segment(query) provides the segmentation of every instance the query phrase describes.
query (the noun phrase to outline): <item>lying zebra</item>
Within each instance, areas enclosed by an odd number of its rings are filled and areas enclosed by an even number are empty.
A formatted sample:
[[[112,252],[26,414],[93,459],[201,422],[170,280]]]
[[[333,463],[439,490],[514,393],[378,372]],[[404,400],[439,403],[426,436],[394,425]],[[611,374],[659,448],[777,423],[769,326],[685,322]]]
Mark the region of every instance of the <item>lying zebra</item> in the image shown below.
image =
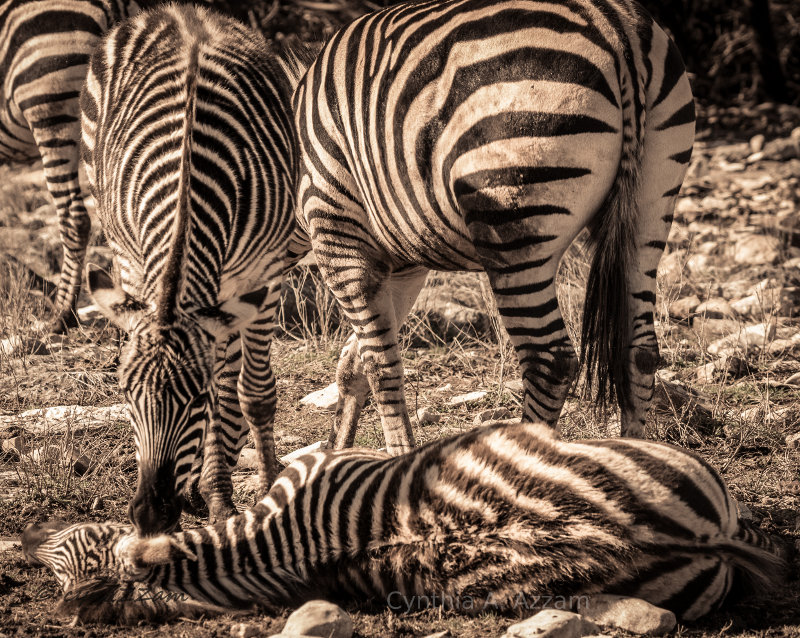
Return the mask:
[[[173,534],[141,538],[125,525],[87,523],[57,529],[56,525],[32,526],[23,535],[23,550],[29,558],[51,567],[65,593],[60,609],[86,621],[134,622],[141,619],[160,620],[201,610],[293,605],[318,596],[380,601],[435,595],[446,601],[471,600],[469,611],[492,610],[511,613],[520,595],[586,595],[599,592],[633,595],[670,609],[688,621],[719,607],[736,582],[748,581],[764,590],[775,584],[785,565],[769,538],[739,519],[735,502],[717,472],[693,453],[662,443],[628,439],[563,442],[546,425],[500,421],[393,458],[371,450],[324,451],[302,456],[282,473],[267,496],[254,507],[219,524]]]

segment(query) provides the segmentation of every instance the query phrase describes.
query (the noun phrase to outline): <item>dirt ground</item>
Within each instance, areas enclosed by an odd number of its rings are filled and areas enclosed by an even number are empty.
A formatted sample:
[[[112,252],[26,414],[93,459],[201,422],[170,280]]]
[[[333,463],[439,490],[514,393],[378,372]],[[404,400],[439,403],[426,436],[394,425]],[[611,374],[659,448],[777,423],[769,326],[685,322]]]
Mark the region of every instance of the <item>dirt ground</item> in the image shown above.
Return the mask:
[[[659,273],[658,329],[662,358],[656,404],[649,422],[649,436],[694,448],[720,470],[735,495],[761,527],[793,544],[800,538],[798,475],[800,450],[793,436],[800,431],[800,138],[798,111],[765,105],[748,110],[705,110],[691,168],[676,210],[675,223]],[[134,628],[74,627],[53,612],[59,591],[49,572],[27,564],[14,541],[29,523],[44,520],[124,520],[136,475],[131,431],[118,409],[96,410],[122,401],[114,375],[119,336],[100,318],[84,313],[82,324],[64,337],[50,337],[40,321],[47,316],[47,303],[28,267],[51,281],[61,258],[53,210],[36,167],[0,168],[0,440],[8,441],[0,457],[0,636],[229,636],[234,623],[256,624],[266,636],[279,631],[286,616],[221,617]],[[437,423],[414,423],[419,443],[470,429],[478,412],[503,407],[518,415],[517,363],[492,310],[485,282],[475,274],[435,274],[404,331],[406,390],[411,413],[422,407],[442,417]],[[297,276],[292,281],[293,292],[310,289],[314,301],[293,315],[273,348],[279,395],[276,429],[279,455],[326,438],[333,413],[302,405],[300,398],[333,382],[338,352],[346,335],[324,290]],[[675,631],[678,636],[800,636],[800,587],[795,563],[782,595],[770,601],[745,601],[726,611]],[[498,636],[514,619],[486,615],[469,619],[437,609],[405,615],[381,609],[351,609],[357,636],[422,636],[447,629],[452,636]],[[565,260],[561,275],[560,304],[573,334],[577,332],[586,256],[578,249]],[[587,400],[571,395],[562,418],[561,431],[566,438],[606,437],[616,426],[597,421]],[[444,298],[480,314],[482,329],[475,331],[454,325],[444,332],[435,313]],[[362,416],[357,445],[382,446],[382,435],[375,408],[369,403]],[[236,501],[244,507],[254,502],[251,474],[244,466],[236,473]],[[96,224],[90,260],[107,266],[108,253]],[[51,406],[84,406],[52,420],[27,412]],[[478,390],[487,391],[483,398],[467,405],[449,406],[450,397]],[[24,439],[23,453],[10,449]],[[752,137],[764,132],[766,145]],[[202,522],[187,517],[184,527]]]

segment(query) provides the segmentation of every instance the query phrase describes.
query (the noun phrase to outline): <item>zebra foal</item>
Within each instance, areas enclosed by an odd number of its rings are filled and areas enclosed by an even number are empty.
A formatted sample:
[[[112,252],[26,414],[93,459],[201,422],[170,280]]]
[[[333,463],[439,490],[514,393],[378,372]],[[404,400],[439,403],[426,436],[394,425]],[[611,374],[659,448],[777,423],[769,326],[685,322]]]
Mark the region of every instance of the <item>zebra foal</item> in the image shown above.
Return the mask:
[[[499,1],[477,0],[435,0],[402,3],[363,17],[336,33],[321,51],[294,93],[295,116],[302,153],[298,217],[325,279],[355,329],[341,356],[337,376],[340,398],[331,442],[340,447],[352,445],[360,411],[371,388],[381,417],[388,451],[399,454],[414,445],[405,399],[397,332],[430,270],[485,270],[503,322],[519,357],[524,384],[523,419],[556,424],[579,362],[559,311],[554,284],[560,257],[585,226],[596,248],[587,285],[580,359],[604,404],[607,393],[622,409],[622,435],[642,436],[659,356],[654,325],[656,271],[671,225],[674,203],[690,158],[694,132],[694,102],[681,59],[673,43],[634,0]]]
[[[487,611],[531,613],[521,600],[536,601],[538,596],[581,596],[601,592],[633,595],[670,609],[687,621],[716,609],[736,584],[748,580],[764,589],[777,583],[784,565],[769,537],[739,519],[736,504],[717,472],[695,454],[667,444],[634,439],[561,441],[547,425],[502,421],[426,445],[398,458],[372,450],[323,451],[300,457],[281,474],[266,497],[254,507],[217,525],[143,539],[127,526],[89,523],[67,526],[31,526],[22,537],[24,553],[53,570],[65,594],[61,609],[87,621],[134,622],[140,619],[159,620],[199,610],[281,606],[293,606],[312,597],[343,597],[350,602],[372,600],[399,609],[434,599],[465,613]]]
[[[197,488],[207,503],[212,522],[233,514],[231,472],[250,428],[258,451],[260,480],[265,492],[277,473],[272,427],[276,399],[270,352],[273,322],[293,219],[296,142],[291,117],[292,66],[269,54],[264,39],[241,24],[200,7],[169,5],[143,13],[115,27],[94,52],[82,96],[82,156],[105,234],[113,251],[118,282],[96,269],[89,273],[89,291],[106,316],[129,334],[119,365],[120,384],[131,413],[138,466],[138,488],[129,508],[132,521],[142,534],[166,531],[177,525],[184,494],[195,500]]]
[[[4,81],[0,98],[0,161],[30,161],[41,157],[47,188],[54,201],[58,217],[60,238],[63,245],[63,261],[54,304],[57,330],[75,324],[74,310],[83,274],[83,264],[89,238],[90,219],[85,206],[85,195],[79,182],[79,94],[85,78],[89,57],[105,32],[114,24],[139,10],[140,3],[123,0],[8,0],[0,5],[0,77]]]

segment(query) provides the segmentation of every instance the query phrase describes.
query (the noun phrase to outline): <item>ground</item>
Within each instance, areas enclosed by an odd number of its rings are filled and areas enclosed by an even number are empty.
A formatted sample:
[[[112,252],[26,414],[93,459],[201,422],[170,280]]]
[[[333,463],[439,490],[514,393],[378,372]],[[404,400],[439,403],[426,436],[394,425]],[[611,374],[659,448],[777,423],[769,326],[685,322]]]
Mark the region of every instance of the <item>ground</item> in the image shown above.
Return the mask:
[[[798,475],[800,452],[792,438],[800,429],[800,136],[798,111],[767,105],[749,110],[705,110],[691,167],[676,210],[675,223],[659,273],[658,332],[662,355],[656,404],[648,424],[648,435],[693,448],[720,470],[737,498],[761,527],[793,544],[800,538]],[[48,315],[43,282],[31,277],[29,268],[51,280],[58,268],[59,248],[53,210],[36,166],[0,168],[0,438],[6,442],[0,460],[0,543],[0,607],[0,638],[4,635],[229,636],[232,623],[258,624],[266,635],[279,631],[286,616],[223,617],[124,629],[103,626],[71,628],[54,610],[59,591],[47,570],[27,565],[14,541],[29,523],[46,519],[124,521],[136,474],[131,431],[116,406],[122,399],[114,376],[119,336],[103,319],[84,313],[82,324],[64,337],[49,337],[40,321]],[[496,320],[485,280],[474,274],[435,274],[403,333],[407,399],[412,413],[423,407],[441,420],[414,424],[418,443],[470,429],[477,414],[491,407],[519,411],[516,360]],[[287,326],[273,348],[280,397],[276,425],[279,455],[326,438],[333,414],[299,403],[302,397],[333,382],[338,351],[346,334],[323,287],[316,287],[313,273],[292,278],[283,320]],[[768,601],[749,601],[674,633],[683,636],[751,635],[800,636],[800,591],[795,564],[782,596]],[[357,636],[421,636],[443,630],[466,637],[499,635],[513,620],[491,615],[468,619],[439,609],[405,615],[379,609],[353,609]],[[568,255],[561,272],[560,303],[574,335],[579,319],[587,257],[579,248]],[[590,402],[572,393],[560,425],[565,438],[606,437],[615,427],[613,418],[606,424],[593,414]],[[370,403],[363,414],[357,444],[379,447],[383,441],[375,408]],[[245,466],[236,476],[236,499],[243,507],[253,502],[251,473]],[[455,321],[448,327],[439,312],[448,302],[480,328],[472,331]],[[96,224],[90,260],[107,266],[108,253]],[[451,407],[451,397],[480,389],[487,393],[476,402]],[[37,410],[52,406],[84,406],[44,418]],[[302,289],[314,298],[298,310],[292,301]],[[760,132],[767,136],[763,151],[753,135]],[[24,440],[23,454],[11,447]]]

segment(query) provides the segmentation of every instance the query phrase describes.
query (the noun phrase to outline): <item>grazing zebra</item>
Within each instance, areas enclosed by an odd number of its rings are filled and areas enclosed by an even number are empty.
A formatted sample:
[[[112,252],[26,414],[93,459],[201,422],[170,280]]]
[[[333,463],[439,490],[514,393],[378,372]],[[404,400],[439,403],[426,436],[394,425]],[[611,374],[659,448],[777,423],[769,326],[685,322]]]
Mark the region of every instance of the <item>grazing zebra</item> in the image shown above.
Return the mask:
[[[259,475],[264,492],[277,474],[272,427],[275,408],[275,380],[270,365],[271,336],[288,243],[293,227],[296,144],[289,97],[297,78],[288,71],[292,65],[272,58],[263,39],[240,23],[198,7],[169,5],[140,14],[114,28],[93,54],[82,96],[82,156],[104,230],[114,253],[119,282],[96,270],[89,273],[89,291],[106,316],[129,334],[119,365],[120,382],[132,417],[139,470],[137,492],[130,506],[130,518],[142,534],[166,531],[177,525],[184,486],[191,497],[199,488],[214,522],[233,514],[231,473],[250,427],[259,457]]]
[[[669,444],[633,439],[562,442],[548,425],[502,421],[429,444],[397,458],[371,450],[322,451],[300,457],[281,474],[266,497],[253,508],[214,526],[148,538],[137,537],[128,527],[110,524],[77,524],[61,529],[33,526],[22,537],[25,554],[53,569],[65,595],[63,608],[86,620],[107,621],[162,617],[208,606],[216,608],[293,605],[315,596],[381,601],[394,609],[434,600],[464,612],[525,612],[537,596],[575,597],[600,592],[633,595],[670,609],[687,621],[716,609],[739,580],[767,587],[778,581],[784,564],[770,538],[739,519],[736,504],[718,474],[697,455]],[[148,594],[131,598],[133,587]]]
[[[414,443],[405,400],[397,331],[422,286],[428,269],[486,271],[504,324],[519,357],[525,389],[523,419],[555,425],[579,363],[557,304],[554,282],[560,257],[582,228],[588,227],[596,249],[587,286],[580,359],[605,408],[607,394],[622,410],[622,435],[642,436],[659,356],[654,327],[656,273],[673,217],[673,206],[691,154],[694,131],[694,102],[681,59],[673,43],[634,0],[567,0],[558,2],[514,0],[435,0],[402,3],[363,17],[336,33],[320,52],[293,97],[301,151],[298,222],[308,236],[322,273],[356,332],[344,348],[337,373],[340,398],[332,441],[338,447],[352,445],[358,417],[370,388],[375,396],[390,453],[406,452]]]
[[[89,237],[90,221],[84,202],[85,197],[78,180],[80,127],[78,98],[85,76],[89,57],[103,34],[115,23],[138,10],[141,3],[121,0],[9,0],[0,5],[0,76],[4,84],[0,98],[0,161],[29,161],[41,157],[47,187],[55,202],[64,254],[54,305],[56,310],[56,329],[76,324],[74,312],[83,272],[83,262]]]

